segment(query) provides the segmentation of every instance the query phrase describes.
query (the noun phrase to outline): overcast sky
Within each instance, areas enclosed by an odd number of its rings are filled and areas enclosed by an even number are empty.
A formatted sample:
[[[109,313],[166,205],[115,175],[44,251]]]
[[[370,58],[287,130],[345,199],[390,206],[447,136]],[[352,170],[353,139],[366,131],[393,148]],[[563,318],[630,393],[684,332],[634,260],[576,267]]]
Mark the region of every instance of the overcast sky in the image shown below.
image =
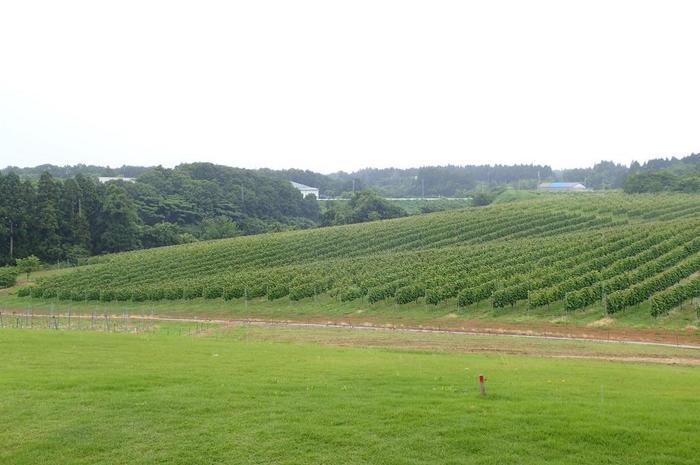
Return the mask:
[[[169,1],[56,1],[0,0],[0,166],[43,164],[174,165],[181,162],[208,161],[240,167],[306,168],[324,172],[372,167],[497,163],[544,163],[556,168],[588,166],[604,158],[620,162],[700,152],[700,71],[698,25],[700,2],[660,1],[382,1]]]

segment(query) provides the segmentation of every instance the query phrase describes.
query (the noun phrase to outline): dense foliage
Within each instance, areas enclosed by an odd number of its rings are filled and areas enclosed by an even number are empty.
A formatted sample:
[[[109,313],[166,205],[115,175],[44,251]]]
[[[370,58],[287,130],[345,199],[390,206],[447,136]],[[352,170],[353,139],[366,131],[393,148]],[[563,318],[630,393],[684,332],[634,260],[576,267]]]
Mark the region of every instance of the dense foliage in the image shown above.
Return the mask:
[[[366,191],[355,192],[348,201],[329,201],[324,205],[325,209],[322,215],[322,225],[336,225],[360,223],[385,219],[398,218],[407,215],[406,211],[399,206],[385,199],[370,191]]]
[[[147,300],[199,298],[248,299],[260,298],[300,300],[326,294],[341,301],[394,302],[399,305],[419,301],[429,304],[451,303],[463,308],[486,300],[495,308],[511,305],[537,306],[559,304],[571,310],[597,305],[612,313],[634,306],[686,282],[700,271],[700,203],[695,195],[631,195],[626,194],[544,194],[532,200],[362,224],[222,240],[103,257],[91,265],[57,277],[40,281],[35,287],[20,289],[23,294],[37,297],[80,300]],[[654,304],[657,313],[669,310],[665,307],[691,294],[684,286],[672,297],[663,298],[666,306]]]
[[[42,174],[46,173],[50,174],[53,178],[64,179],[72,178],[78,175],[82,175],[86,177],[116,177],[135,178],[153,168],[138,166],[123,166],[119,168],[113,168],[102,166],[79,164],[71,166],[60,166],[49,164],[45,164],[32,167],[25,167],[23,168],[10,166],[0,169],[0,174],[6,175],[12,173],[16,174],[25,179],[31,179],[36,180],[40,178]]]
[[[311,227],[319,223],[318,202],[312,197],[304,198],[289,182],[261,175],[253,171],[229,168],[203,163],[198,163],[170,169],[156,168],[140,172],[138,182],[111,181],[105,185],[81,174],[62,180],[56,179],[46,171],[36,180],[23,180],[15,174],[0,175],[0,264],[14,264],[14,259],[35,255],[47,263],[66,260],[74,262],[91,255],[192,242],[196,240],[216,239],[254,233]]]
[[[16,267],[0,267],[0,289],[14,286],[19,272]]]
[[[700,192],[700,154],[695,154],[681,159],[659,160],[651,160],[643,165],[633,164],[630,168],[630,173],[625,182],[624,190],[629,193],[643,193],[669,191],[684,192]]]

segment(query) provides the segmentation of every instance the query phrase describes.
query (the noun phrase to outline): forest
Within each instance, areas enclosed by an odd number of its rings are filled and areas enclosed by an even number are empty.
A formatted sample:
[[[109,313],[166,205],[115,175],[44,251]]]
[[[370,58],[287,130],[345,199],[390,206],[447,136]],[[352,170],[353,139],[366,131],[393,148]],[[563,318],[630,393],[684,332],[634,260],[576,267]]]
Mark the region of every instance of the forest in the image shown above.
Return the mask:
[[[12,171],[0,176],[0,265],[13,264],[16,258],[35,255],[45,262],[69,261],[74,263],[92,255],[229,237],[237,235],[311,227],[317,224],[319,213],[317,201],[312,198],[303,199],[300,193],[288,183],[247,170],[197,163],[171,169],[157,168],[143,171],[136,182],[112,181],[105,184],[99,183],[95,177],[79,173],[64,179],[57,179],[46,170],[37,179],[30,177],[24,179]]]

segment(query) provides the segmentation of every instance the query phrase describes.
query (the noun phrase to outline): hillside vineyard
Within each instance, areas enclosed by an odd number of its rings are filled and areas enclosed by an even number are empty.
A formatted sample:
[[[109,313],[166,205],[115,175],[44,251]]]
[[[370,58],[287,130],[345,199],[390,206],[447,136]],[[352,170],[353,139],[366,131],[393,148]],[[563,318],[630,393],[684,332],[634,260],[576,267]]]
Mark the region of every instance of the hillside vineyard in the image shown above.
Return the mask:
[[[288,299],[295,301],[327,295],[344,302],[356,301],[371,304],[386,301],[401,305],[419,301],[429,304],[451,303],[467,312],[471,305],[486,301],[496,308],[521,304],[532,307],[556,304],[572,311],[598,304],[611,314],[650,300],[650,311],[657,316],[700,294],[700,203],[696,195],[632,195],[604,193],[543,195],[539,199],[363,224],[235,238],[105,256],[88,265],[20,289],[21,295],[39,298],[84,301],[151,301],[167,299]]]

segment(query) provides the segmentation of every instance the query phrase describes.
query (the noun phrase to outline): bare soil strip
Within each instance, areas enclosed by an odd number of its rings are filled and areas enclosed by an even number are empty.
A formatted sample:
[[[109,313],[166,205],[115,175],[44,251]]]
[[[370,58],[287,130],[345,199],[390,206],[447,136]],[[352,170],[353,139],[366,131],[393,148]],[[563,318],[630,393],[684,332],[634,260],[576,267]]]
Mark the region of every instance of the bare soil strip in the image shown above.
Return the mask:
[[[305,322],[286,320],[273,320],[249,318],[241,319],[220,319],[133,315],[114,314],[107,316],[111,319],[121,320],[125,319],[191,323],[205,323],[227,325],[251,325],[277,327],[306,328],[329,328],[362,331],[371,331],[413,333],[448,334],[475,336],[496,336],[545,340],[576,341],[663,347],[700,350],[700,345],[696,344],[651,341],[642,339],[638,340],[623,338],[617,338],[619,332],[608,332],[608,338],[599,338],[592,335],[581,336],[567,332],[560,334],[550,332],[539,333],[534,329],[530,329],[518,331],[502,327],[488,328],[460,329],[425,327],[400,327],[392,325],[377,326],[369,323],[357,324],[345,321],[320,323],[311,321]],[[68,318],[68,314],[34,314],[32,316],[46,318]],[[70,314],[71,318],[91,319],[92,315],[78,314]],[[623,334],[631,334],[622,329]],[[573,328],[561,328],[568,331]],[[104,315],[95,315],[100,318]],[[19,312],[13,315],[21,315]]]

